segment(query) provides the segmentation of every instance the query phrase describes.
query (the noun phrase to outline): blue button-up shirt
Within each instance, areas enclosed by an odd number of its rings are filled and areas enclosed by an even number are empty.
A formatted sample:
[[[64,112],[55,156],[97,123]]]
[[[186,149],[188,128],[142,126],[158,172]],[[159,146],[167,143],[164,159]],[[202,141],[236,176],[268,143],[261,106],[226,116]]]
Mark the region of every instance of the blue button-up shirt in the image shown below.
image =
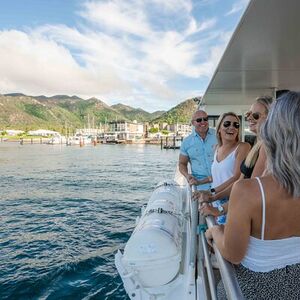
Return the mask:
[[[183,140],[180,150],[180,154],[188,157],[190,162],[191,166],[192,175],[198,179],[202,179],[206,177],[211,176],[211,167],[214,157],[215,147],[217,143],[216,133],[214,129],[210,128],[209,129],[204,141],[194,128],[191,134]],[[199,186],[196,188],[203,190],[212,188],[210,184],[204,184]]]

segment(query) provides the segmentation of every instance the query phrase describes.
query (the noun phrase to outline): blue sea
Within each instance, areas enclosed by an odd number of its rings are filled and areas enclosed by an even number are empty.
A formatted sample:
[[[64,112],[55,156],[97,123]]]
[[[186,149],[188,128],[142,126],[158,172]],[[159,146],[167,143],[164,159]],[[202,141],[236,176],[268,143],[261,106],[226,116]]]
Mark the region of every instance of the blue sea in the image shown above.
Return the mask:
[[[118,248],[123,248],[134,227],[136,217],[140,214],[140,207],[146,203],[158,181],[173,178],[179,154],[178,150],[161,150],[159,146],[151,145],[116,145],[78,146],[27,144],[22,146],[17,143],[1,142],[0,147],[0,299],[128,299],[119,276],[114,265],[114,255]]]

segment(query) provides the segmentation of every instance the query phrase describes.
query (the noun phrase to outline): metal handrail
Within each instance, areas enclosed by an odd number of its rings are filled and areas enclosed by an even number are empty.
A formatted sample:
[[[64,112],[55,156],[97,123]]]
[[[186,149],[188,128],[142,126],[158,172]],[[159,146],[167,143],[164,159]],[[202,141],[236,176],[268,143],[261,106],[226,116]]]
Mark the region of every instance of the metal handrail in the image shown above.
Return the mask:
[[[191,238],[192,243],[191,248],[190,263],[196,264],[195,263],[196,259],[197,245],[197,235],[198,215],[198,205],[197,201],[193,201],[192,198],[192,193],[195,189],[195,187],[193,185],[190,190],[190,205],[191,225],[191,230],[192,240]]]
[[[213,271],[212,264],[210,259],[209,252],[205,235],[205,231],[204,228],[200,228],[200,237],[203,251],[205,263],[206,265],[207,276],[210,290],[211,299],[213,300],[217,300],[217,292],[215,279]],[[200,224],[204,225],[204,217],[201,216],[200,219]]]
[[[215,243],[213,243],[213,247],[219,266],[219,268],[224,286],[227,296],[228,300],[240,300],[244,299],[244,297],[240,289],[237,279],[235,275],[235,270],[233,266],[233,265],[223,258],[217,247]],[[207,216],[206,218],[206,222],[208,226],[208,228],[210,228],[216,224],[215,219],[211,216]]]
[[[199,220],[200,226],[200,231],[199,233],[200,237],[200,241],[199,241],[202,245],[203,252],[202,250],[201,255],[202,256],[197,258],[200,260],[202,260],[202,264],[201,269],[202,267],[201,273],[203,277],[204,275],[204,263],[203,265],[204,261],[206,266],[206,271],[211,299],[213,300],[217,300],[216,285],[215,278],[213,272],[212,265],[209,257],[209,253],[205,236],[205,229],[200,225],[204,226],[205,220],[203,216],[200,216]],[[196,235],[197,233],[198,217],[199,216],[198,205],[198,201],[193,201],[192,199],[192,211],[195,221],[192,220],[192,225],[194,230]],[[192,186],[192,192],[196,191],[196,190],[195,186]],[[195,246],[195,251],[196,249],[196,244]]]

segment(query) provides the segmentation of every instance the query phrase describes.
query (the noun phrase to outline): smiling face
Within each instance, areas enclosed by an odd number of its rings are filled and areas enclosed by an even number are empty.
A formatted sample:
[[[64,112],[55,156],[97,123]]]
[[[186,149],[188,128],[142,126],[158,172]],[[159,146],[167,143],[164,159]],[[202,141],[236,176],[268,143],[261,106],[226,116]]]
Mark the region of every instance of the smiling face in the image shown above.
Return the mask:
[[[258,103],[256,103],[252,105],[249,112],[248,112],[246,116],[249,126],[250,131],[251,131],[256,134],[259,132],[261,124],[266,120],[267,116],[266,109],[263,104]]]
[[[198,111],[193,114],[192,123],[192,124],[195,128],[195,130],[199,135],[203,137],[207,133],[209,126],[208,120],[208,116],[206,112],[202,111]]]
[[[224,141],[238,141],[239,139],[239,127],[240,123],[238,118],[232,115],[226,115],[221,122],[218,132],[221,142],[224,143]]]

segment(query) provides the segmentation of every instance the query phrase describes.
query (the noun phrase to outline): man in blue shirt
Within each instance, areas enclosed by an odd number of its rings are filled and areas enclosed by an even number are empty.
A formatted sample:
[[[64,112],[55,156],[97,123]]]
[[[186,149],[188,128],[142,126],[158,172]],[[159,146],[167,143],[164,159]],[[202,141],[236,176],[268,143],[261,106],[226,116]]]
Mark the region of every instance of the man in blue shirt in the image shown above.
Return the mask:
[[[206,190],[211,188],[210,183],[212,182],[211,171],[211,166],[213,161],[215,148],[217,141],[215,129],[209,128],[208,117],[207,112],[200,110],[194,113],[192,117],[192,124],[194,127],[192,133],[183,140],[180,151],[179,162],[179,170],[187,180],[190,185],[196,185],[198,190]],[[191,166],[191,174],[188,173],[188,162]]]

